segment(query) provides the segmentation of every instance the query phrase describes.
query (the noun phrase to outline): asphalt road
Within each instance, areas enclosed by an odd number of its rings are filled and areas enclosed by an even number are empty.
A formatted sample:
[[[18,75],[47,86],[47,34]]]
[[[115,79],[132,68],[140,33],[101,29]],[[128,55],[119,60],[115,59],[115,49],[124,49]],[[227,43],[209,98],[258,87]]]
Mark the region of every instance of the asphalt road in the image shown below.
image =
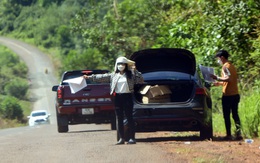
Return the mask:
[[[69,126],[69,133],[57,133],[56,118],[54,104],[55,93],[51,91],[51,86],[58,83],[58,82],[54,75],[54,71],[53,66],[49,58],[42,52],[36,48],[20,41],[8,38],[0,37],[0,43],[6,46],[19,55],[24,62],[29,66],[29,78],[32,84],[31,90],[31,99],[34,110],[41,109],[47,109],[51,114],[51,124],[32,127],[22,127],[0,130],[0,163],[23,163],[27,162],[38,163],[62,163],[71,162],[75,163],[88,162],[110,162],[108,163],[127,162],[141,163],[150,162],[154,163],[161,162],[176,162],[174,155],[168,153],[154,143],[146,139],[150,135],[141,134],[137,134],[137,144],[133,145],[115,145],[116,141],[116,131],[110,131],[110,125],[79,125]],[[44,73],[46,68],[48,69],[48,74]]]

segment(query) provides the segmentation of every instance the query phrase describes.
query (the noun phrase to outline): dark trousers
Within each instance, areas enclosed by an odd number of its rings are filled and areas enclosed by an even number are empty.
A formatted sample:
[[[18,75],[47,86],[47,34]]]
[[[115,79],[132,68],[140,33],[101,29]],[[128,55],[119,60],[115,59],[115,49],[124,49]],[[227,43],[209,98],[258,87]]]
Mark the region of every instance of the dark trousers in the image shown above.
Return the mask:
[[[230,115],[232,111],[232,116],[236,126],[236,134],[241,134],[241,126],[240,119],[238,113],[238,106],[240,99],[240,95],[235,95],[231,96],[222,96],[222,102],[223,114],[225,123],[226,131],[227,136],[231,136],[231,128]]]
[[[133,113],[133,100],[132,93],[124,93],[122,94],[116,94],[115,97],[115,112],[117,120],[117,129],[119,133],[119,137],[125,139],[124,124],[124,119],[126,118],[128,126],[129,136],[129,138],[134,138],[135,132],[134,128]]]

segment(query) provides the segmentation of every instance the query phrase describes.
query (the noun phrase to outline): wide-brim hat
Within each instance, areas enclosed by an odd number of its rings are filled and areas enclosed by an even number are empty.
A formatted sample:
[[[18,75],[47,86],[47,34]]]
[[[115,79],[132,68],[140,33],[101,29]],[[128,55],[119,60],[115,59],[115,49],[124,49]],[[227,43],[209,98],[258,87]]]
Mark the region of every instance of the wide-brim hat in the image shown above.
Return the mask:
[[[126,58],[127,57],[118,57],[116,61],[114,70],[116,71],[117,69],[117,64],[120,63],[126,63],[128,67],[129,71],[132,67],[133,66],[135,65],[135,62]]]

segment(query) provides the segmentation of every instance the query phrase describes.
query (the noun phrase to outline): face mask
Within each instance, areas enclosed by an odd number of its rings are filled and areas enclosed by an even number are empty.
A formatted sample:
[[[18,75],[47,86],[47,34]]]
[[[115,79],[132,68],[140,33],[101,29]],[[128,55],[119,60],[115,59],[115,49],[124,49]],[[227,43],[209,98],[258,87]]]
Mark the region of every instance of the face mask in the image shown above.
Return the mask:
[[[223,63],[219,58],[218,61],[217,61],[219,65],[223,65]]]
[[[117,69],[120,71],[124,71],[125,67],[125,65],[121,65],[121,64],[117,66]]]

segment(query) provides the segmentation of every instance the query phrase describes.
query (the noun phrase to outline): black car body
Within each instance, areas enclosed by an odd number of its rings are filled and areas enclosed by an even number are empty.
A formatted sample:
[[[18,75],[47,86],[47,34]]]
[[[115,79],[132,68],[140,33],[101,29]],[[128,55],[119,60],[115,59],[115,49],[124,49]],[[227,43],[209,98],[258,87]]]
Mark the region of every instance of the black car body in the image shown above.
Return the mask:
[[[174,131],[199,131],[201,139],[211,139],[213,135],[212,126],[212,104],[209,90],[204,86],[202,81],[196,70],[196,61],[193,53],[185,49],[167,48],[161,48],[159,49],[147,49],[136,52],[131,55],[130,59],[136,62],[136,67],[142,74],[144,78],[144,84],[138,85],[135,86],[134,101],[134,111],[133,115],[136,126],[135,125],[136,132]],[[148,87],[167,87],[168,91],[167,95],[158,96],[158,99],[148,101],[144,101],[144,94],[141,93],[146,86]]]

